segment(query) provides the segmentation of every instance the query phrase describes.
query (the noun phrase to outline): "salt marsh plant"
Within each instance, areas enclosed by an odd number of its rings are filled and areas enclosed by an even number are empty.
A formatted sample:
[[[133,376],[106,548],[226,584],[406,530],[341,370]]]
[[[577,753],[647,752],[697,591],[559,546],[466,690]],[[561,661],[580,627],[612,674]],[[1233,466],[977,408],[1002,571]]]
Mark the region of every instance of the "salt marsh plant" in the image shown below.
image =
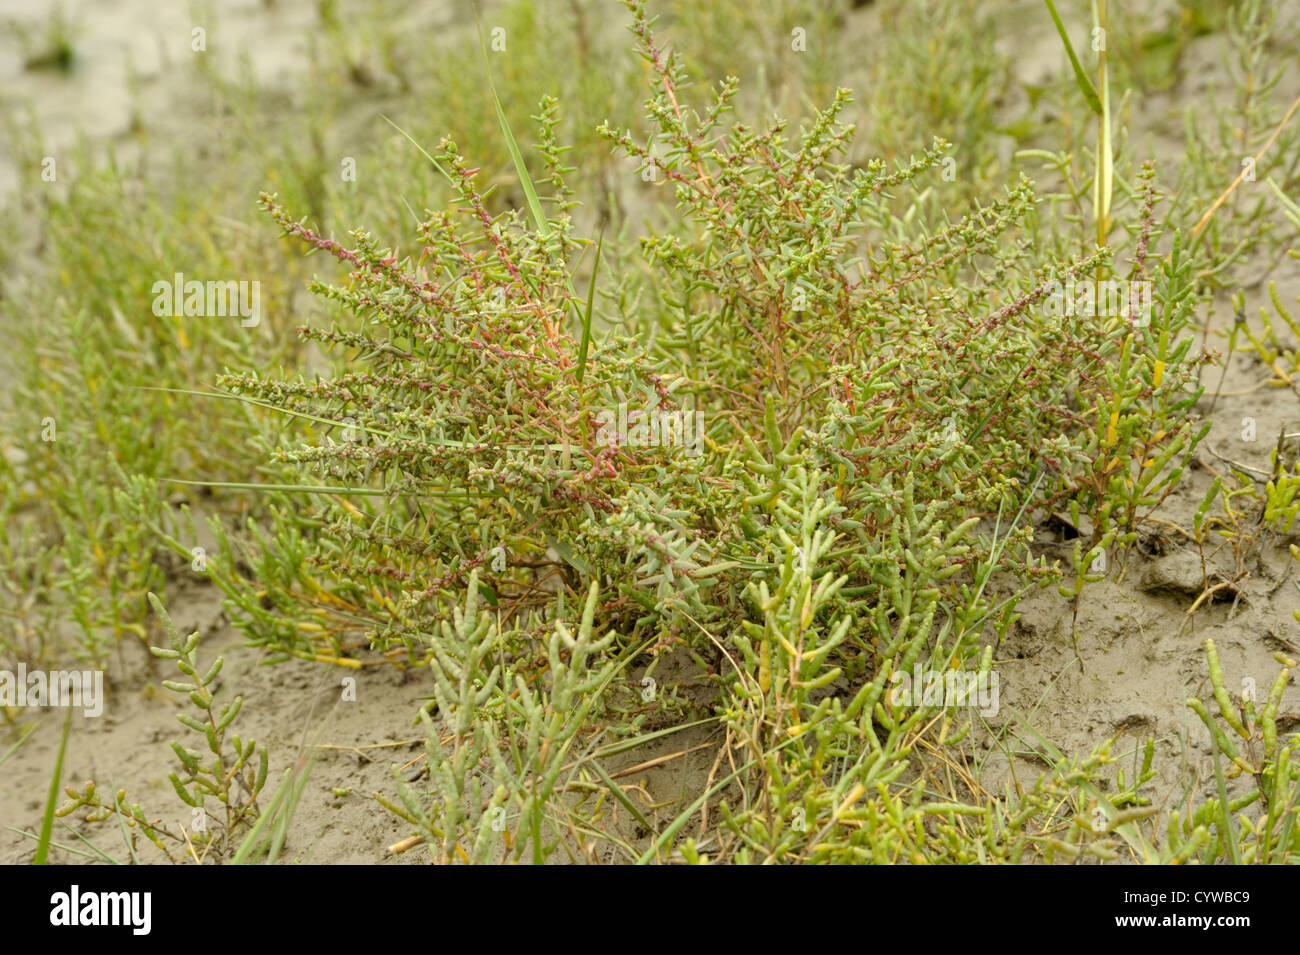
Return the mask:
[[[247,832],[257,817],[256,802],[266,783],[270,761],[267,749],[228,731],[242,709],[241,696],[217,706],[213,689],[225,661],[218,656],[205,671],[200,671],[197,652],[200,637],[197,631],[183,638],[156,596],[149,593],[149,601],[159,617],[170,646],[150,648],[155,657],[174,661],[184,680],[162,682],[167,689],[186,695],[197,714],[177,713],[177,720],[204,741],[206,752],[195,750],[173,740],[171,748],[181,765],[182,772],[167,776],[177,797],[188,809],[185,823],[166,825],[156,818],[150,819],[138,803],[128,804],[125,790],[116,791],[106,803],[92,780],[79,789],[68,787],[69,802],[58,810],[58,816],[66,816],[85,808],[88,821],[117,817],[132,860],[137,859],[135,833],[142,834],[174,862],[173,849],[201,862],[211,854],[218,861],[233,856],[240,844],[237,837]],[[205,801],[210,798],[221,806],[216,814],[210,813]]]
[[[1186,330],[1194,298],[1176,235],[1170,256],[1158,262],[1155,168],[1142,170],[1128,280],[1155,284],[1149,316],[1049,312],[1054,287],[1114,274],[1106,242],[1065,258],[1030,242],[1017,229],[1036,215],[1034,185],[1021,178],[955,220],[932,221],[920,182],[937,174],[949,145],[938,140],[907,163],[850,165],[846,89],[791,137],[782,119],[756,127],[732,119],[740,84],[729,78],[695,102],[679,58],[658,41],[642,3],[631,2],[633,35],[648,66],[650,140],[606,122],[598,132],[631,162],[636,178],[671,186],[682,226],[642,240],[643,267],[621,266],[602,307],[600,245],[577,233],[556,101],[543,99],[536,118],[542,175],[533,178],[498,107],[526,211],[493,211],[492,191],[451,138],[419,152],[452,190],[452,207],[425,213],[415,250],[402,253],[362,229],[338,243],[265,194],[262,204],[286,234],[342,263],[347,281],[312,283],[342,314],[334,323],[302,326],[299,333],[338,352],[344,370],[310,380],[231,372],[218,381],[230,394],[310,423],[319,441],[279,444],[273,456],[304,476],[274,492],[315,494],[325,519],[317,534],[259,550],[295,554],[290,578],[244,576],[230,552],[221,563],[228,593],[264,593],[325,615],[320,626],[280,626],[246,600],[231,603],[252,638],[288,655],[338,657],[338,630],[359,630],[434,670],[437,706],[425,716],[433,792],[423,797],[404,784],[399,812],[444,861],[578,852],[590,823],[565,806],[559,753],[571,787],[603,780],[599,746],[604,706],[588,698],[639,654],[684,651],[717,687],[721,731],[741,765],[633,853],[645,861],[663,856],[693,813],[721,800],[729,851],[736,859],[835,859],[865,852],[896,787],[908,785],[909,820],[890,837],[903,847],[926,815],[952,823],[971,813],[1003,832],[960,784],[935,800],[917,780],[916,745],[958,745],[967,731],[963,713],[889,703],[888,680],[916,664],[988,677],[992,646],[1013,622],[1019,594],[1060,574],[1027,550],[1026,510],[1069,502],[1093,516],[1091,551],[1122,538],[1168,493],[1204,430],[1185,414],[1199,393]],[[623,405],[672,412],[689,405],[707,421],[700,455],[673,445],[604,440],[609,409]],[[1013,574],[1021,589],[994,601],[985,585],[996,572]],[[581,599],[584,622],[572,638],[565,608]],[[1011,826],[1018,831],[1047,806],[1039,802]],[[572,753],[586,721],[585,752]]]
[[[538,679],[536,670],[505,650],[505,637],[474,586],[469,588],[465,603],[429,642],[435,686],[431,706],[451,734],[447,740],[425,710],[420,711],[428,738],[427,755],[432,790],[432,806],[398,775],[397,787],[406,811],[390,805],[391,810],[415,824],[440,863],[529,859],[540,864],[558,848],[581,845],[582,819],[555,797],[580,786],[576,780],[594,723],[603,710],[602,696],[633,654],[609,655],[617,633],[598,636],[593,629],[599,588],[592,583],[575,630],[565,620],[557,620],[546,648],[545,677]]]
[[[50,240],[100,298],[72,281],[50,286],[65,339],[26,348],[43,360],[21,379],[23,434],[38,433],[39,409],[55,418],[60,438],[6,465],[17,488],[48,481],[42,505],[61,562],[12,564],[0,586],[23,595],[5,647],[40,653],[32,629],[39,600],[58,589],[83,631],[82,652],[100,660],[123,634],[143,635],[145,597],[178,570],[216,583],[228,613],[266,657],[361,667],[367,645],[401,667],[428,668],[433,696],[417,715],[427,741],[417,774],[395,776],[396,798],[376,797],[412,834],[392,847],[440,861],[1021,862],[1294,858],[1294,742],[1274,740],[1266,716],[1220,708],[1219,753],[1279,809],[1248,833],[1242,795],[1192,807],[1158,840],[1149,820],[1152,747],[1136,750],[1130,770],[1114,740],[1069,757],[1039,737],[1033,755],[1048,768],[994,796],[964,767],[973,735],[1006,736],[967,700],[897,692],[906,674],[996,687],[996,652],[1032,589],[1052,584],[1076,606],[1110,554],[1129,545],[1181,481],[1207,426],[1193,414],[1202,391],[1194,324],[1243,242],[1258,234],[1263,213],[1236,208],[1209,167],[1222,143],[1201,142],[1201,170],[1170,189],[1171,174],[1136,157],[1099,55],[1047,94],[1070,122],[1063,151],[1029,150],[1054,179],[1048,193],[991,156],[990,138],[1004,63],[988,24],[943,15],[938,62],[906,43],[879,69],[887,79],[871,108],[909,121],[859,136],[852,93],[830,88],[801,122],[748,120],[755,100],[793,102],[790,89],[702,85],[719,61],[818,87],[825,65],[786,41],[786,30],[829,30],[830,14],[791,1],[770,12],[727,0],[683,14],[678,26],[740,13],[781,41],[758,50],[675,50],[661,39],[641,0],[628,0],[638,62],[619,69],[589,29],[588,4],[543,21],[537,7],[522,2],[484,32],[537,37],[518,57],[496,57],[489,43],[440,56],[434,120],[390,123],[405,152],[362,157],[366,175],[337,187],[326,128],[309,120],[260,206],[287,242],[317,257],[316,304],[296,304],[285,285],[303,266],[263,245],[194,240],[194,229],[150,227],[192,212],[199,224],[227,227],[183,198],[173,217],[153,209],[137,225],[154,241],[89,255],[76,238],[87,225],[104,229],[116,196],[112,177],[85,179],[51,217]],[[214,797],[227,811],[207,840],[187,839],[117,794],[74,793],[74,807],[205,858],[275,857],[305,773],[289,776],[265,812],[266,752],[225,734],[238,706],[216,704],[188,640],[162,618],[207,750],[178,747],[174,793],[188,809]],[[371,23],[359,47],[322,3],[331,42],[313,54],[321,81],[310,102],[330,114],[346,83],[407,90],[420,82],[396,35]],[[150,312],[154,282],[206,273],[267,283],[268,318],[254,330]],[[713,766],[699,790],[656,805],[628,776],[707,749]],[[1188,535],[1205,553],[1209,532],[1242,532],[1238,501],[1257,492],[1216,485]],[[1033,521],[1067,513],[1076,532],[1072,567],[1051,564],[1033,547]],[[1118,308],[1061,308],[1060,290],[1122,283],[1144,291]],[[531,77],[573,54],[589,68],[561,78],[563,97],[524,98]],[[1245,4],[1235,34],[1244,64],[1260,62],[1266,34],[1256,5]],[[260,124],[252,98],[239,102],[241,82],[206,77],[251,138]],[[1297,481],[1280,471],[1267,490],[1270,522],[1290,527]],[[15,520],[30,502],[9,490],[0,555],[39,531]],[[215,546],[197,557],[199,485],[227,512],[209,520]],[[1255,112],[1242,143],[1257,150],[1274,111],[1246,97]],[[1255,340],[1275,369],[1292,360],[1273,335]],[[662,421],[699,423],[689,441],[663,440]],[[193,441],[181,401],[199,408],[209,441]],[[640,759],[642,748],[690,735],[673,754]],[[428,123],[461,125],[459,138],[426,139]],[[534,149],[515,140],[532,102]],[[957,148],[922,136],[941,118]],[[124,374],[123,355],[140,357],[149,381]],[[301,346],[278,339],[292,311]],[[613,91],[582,78],[609,67]],[[644,110],[632,108],[631,82],[644,83]]]
[[[1189,161],[1183,165],[1175,202],[1177,214],[1197,218],[1190,237],[1207,247],[1208,260],[1200,272],[1200,279],[1215,288],[1229,287],[1230,268],[1243,265],[1249,257],[1259,257],[1238,280],[1245,287],[1270,274],[1289,247],[1293,229],[1282,229],[1278,212],[1294,206],[1279,187],[1294,184],[1300,171],[1300,128],[1290,122],[1300,107],[1300,98],[1287,103],[1275,94],[1285,73],[1283,59],[1271,56],[1271,48],[1290,39],[1280,27],[1275,6],[1258,0],[1247,0],[1226,10],[1232,84],[1230,104],[1209,110],[1187,109],[1185,124]],[[1193,207],[1208,193],[1215,200],[1210,207],[1198,210]],[[1212,91],[1216,101],[1224,93]]]
[[[175,190],[169,180],[185,175],[185,166],[150,157],[98,167],[87,151],[48,150],[35,130],[16,123],[9,128],[27,170],[41,170],[40,157],[52,151],[57,159],[57,179],[26,190],[28,213],[38,214],[52,267],[35,269],[27,282],[7,284],[0,308],[16,346],[1,361],[12,390],[3,410],[6,486],[13,495],[3,534],[28,533],[55,557],[25,583],[20,605],[34,599],[76,627],[75,655],[102,663],[121,639],[145,639],[149,591],[161,591],[176,565],[154,531],[164,520],[178,486],[164,484],[164,477],[216,480],[244,474],[262,455],[238,434],[253,425],[253,418],[238,402],[204,402],[166,389],[197,390],[228,362],[288,356],[271,322],[247,329],[236,319],[155,315],[151,285],[174,275],[177,263],[211,274],[256,277],[257,243],[238,243],[216,197],[222,188]],[[284,282],[268,276],[267,308],[282,309]]]
[[[1213,640],[1205,640],[1205,650],[1217,715],[1212,715],[1202,700],[1193,697],[1187,704],[1210,731],[1218,796],[1189,811],[1185,819],[1175,812],[1168,821],[1168,846],[1180,859],[1194,856],[1207,863],[1222,858],[1234,864],[1284,862],[1300,852],[1300,766],[1295,762],[1300,740],[1294,733],[1289,739],[1279,737],[1277,718],[1282,696],[1297,662],[1278,655],[1282,667],[1264,699],[1258,699],[1253,680],[1243,680],[1243,690],[1236,701],[1229,692]],[[1230,799],[1226,780],[1244,775],[1253,779],[1254,787]],[[1258,819],[1251,819],[1242,810],[1259,805]]]

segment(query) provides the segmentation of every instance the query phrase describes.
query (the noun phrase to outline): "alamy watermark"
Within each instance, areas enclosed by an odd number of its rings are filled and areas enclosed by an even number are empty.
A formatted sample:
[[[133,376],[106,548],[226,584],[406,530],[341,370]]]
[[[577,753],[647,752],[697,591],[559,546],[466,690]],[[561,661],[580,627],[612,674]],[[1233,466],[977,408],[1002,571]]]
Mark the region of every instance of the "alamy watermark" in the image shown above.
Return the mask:
[[[51,926],[62,927],[95,926],[118,926],[131,928],[133,934],[138,936],[151,934],[152,893],[148,891],[93,892],[81,890],[79,885],[73,884],[67,892],[55,892],[50,899],[51,909],[49,919]]]
[[[703,416],[693,408],[667,410],[663,409],[629,409],[626,402],[621,402],[616,409],[603,409],[596,414],[599,427],[595,440],[598,446],[613,447],[683,447],[687,456],[695,457],[703,453],[705,432]]]
[[[16,672],[0,668],[0,706],[33,707],[81,707],[86,717],[99,717],[103,711],[103,671],[28,671],[25,664],[20,663]]]
[[[894,671],[889,679],[893,685],[887,697],[892,705],[950,707],[975,706],[983,717],[995,717],[999,711],[999,677],[997,671],[928,670],[918,664],[910,674],[905,671]]]
[[[1150,322],[1153,298],[1152,283],[1146,280],[1077,280],[1071,277],[1064,283],[1053,281],[1047,284],[1045,304],[1049,314],[1055,317],[1079,315],[1086,316],[1128,316],[1136,327],[1146,327]]]
[[[159,280],[154,283],[151,290],[155,297],[152,306],[153,315],[160,317],[216,317],[239,316],[244,327],[256,327],[260,321],[260,282],[244,280],[209,281],[185,280],[183,273],[175,273],[172,280]]]

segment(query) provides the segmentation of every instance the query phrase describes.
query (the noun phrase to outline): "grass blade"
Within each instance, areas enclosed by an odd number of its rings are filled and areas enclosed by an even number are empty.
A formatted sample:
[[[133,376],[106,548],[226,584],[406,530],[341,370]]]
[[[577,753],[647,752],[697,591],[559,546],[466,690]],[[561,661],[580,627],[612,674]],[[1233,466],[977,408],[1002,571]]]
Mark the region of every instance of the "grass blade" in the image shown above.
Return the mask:
[[[50,846],[57,848],[73,856],[88,859],[96,858],[93,853],[80,849],[73,845],[64,844],[56,841],[51,841]],[[7,830],[24,837],[35,841],[39,841],[39,835],[31,831],[20,829],[14,827],[6,826]]]
[[[1076,82],[1090,109],[1098,116],[1102,115],[1102,105],[1096,89],[1084,70],[1069,39],[1068,34],[1052,0],[1044,0],[1050,14],[1064,45],[1075,76]]]
[[[1224,837],[1228,855],[1227,861],[1233,865],[1241,865],[1240,854],[1234,828],[1231,806],[1229,801],[1224,774],[1221,765],[1219,745],[1214,733],[1210,732],[1210,741],[1220,806],[1221,817],[1218,823]]]
[[[192,486],[263,491],[302,492],[306,493],[380,495],[387,493],[384,489],[297,485],[264,484],[237,482],[209,482],[172,478],[161,478],[170,483]]]
[[[605,785],[607,789],[637,821],[644,828],[657,839],[659,834],[655,828],[646,818],[601,765],[598,760],[592,759],[589,763]]]
[[[579,349],[576,377],[579,384],[583,381],[591,340],[591,330],[596,283],[601,253],[603,246],[603,231],[597,243],[596,250],[586,303],[581,322],[581,337]]]
[[[59,820],[61,826],[67,830],[79,840],[96,856],[102,861],[114,865],[121,865],[122,863],[93,844],[84,836],[75,829],[62,820]]]
[[[288,833],[288,829],[296,812],[300,800],[320,753],[319,749],[313,746],[310,756],[304,761],[300,758],[288,795],[277,819],[271,845],[269,849],[266,864],[271,865],[275,864]],[[321,736],[318,732],[317,739]]]
[[[394,437],[393,433],[384,431],[345,421],[333,420],[278,406],[272,403],[255,399],[248,396],[220,392],[152,386],[139,386],[141,390],[232,400],[264,408],[271,411],[307,420],[327,426],[342,429],[350,427],[358,431],[362,431],[370,435],[387,439]]]
[[[54,771],[48,795],[36,852],[33,861],[34,865],[46,865],[50,846],[55,808],[57,803],[66,748],[71,722],[72,710],[68,709],[65,719]]]
[[[483,35],[481,23],[477,23],[477,13],[476,20],[484,63],[484,73],[507,148],[514,164],[534,222],[539,232],[544,236],[550,236],[550,227],[549,222],[542,209],[540,201],[516,140],[513,135],[492,78],[488,63],[487,48]]]
[[[245,837],[229,864],[234,865],[242,865],[248,862],[249,857],[260,843],[262,835],[268,824],[276,815],[291,786],[293,769],[287,769],[269,805],[259,816],[254,826]]]
[[[310,756],[300,755],[294,767],[286,770],[281,783],[274,794],[271,803],[259,816],[252,829],[243,839],[230,864],[235,865],[250,864],[255,854],[263,864],[274,865],[277,860],[299,802],[320,753],[317,744],[323,728],[316,736]]]
[[[380,114],[382,118],[413,145],[437,170],[449,183],[454,185],[455,181],[438,160],[420,145],[413,137],[384,114]]]
[[[6,761],[33,735],[37,728],[37,725],[31,725],[23,734],[3,755],[0,755],[0,766]]]
[[[660,738],[682,731],[718,722],[718,716],[695,721],[645,733],[635,737],[608,744],[597,749],[593,755],[597,757],[609,757],[631,750]]]
[[[114,794],[114,806],[118,811],[114,813],[118,822],[122,838],[128,850],[132,865],[139,865],[139,859],[131,839],[125,821],[125,808],[118,800],[118,791],[116,785],[111,782],[110,789]]]
[[[481,23],[478,23],[479,41],[484,63],[484,73],[506,146],[516,170],[531,215],[538,232],[545,237],[551,234],[550,223],[543,210],[533,181],[525,163],[523,155],[513,134],[491,75],[486,44],[483,36]],[[599,261],[600,247],[598,243],[596,260],[584,312],[579,314],[582,331],[576,374],[577,382],[582,383],[591,339],[591,323],[596,275]],[[566,275],[567,290],[576,310],[577,298],[571,277]]]

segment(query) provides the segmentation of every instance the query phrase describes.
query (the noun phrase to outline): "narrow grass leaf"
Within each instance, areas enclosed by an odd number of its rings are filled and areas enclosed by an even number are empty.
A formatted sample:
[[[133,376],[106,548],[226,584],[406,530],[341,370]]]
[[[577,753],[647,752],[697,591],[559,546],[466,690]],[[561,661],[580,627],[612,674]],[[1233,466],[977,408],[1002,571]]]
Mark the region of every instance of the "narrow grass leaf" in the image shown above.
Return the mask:
[[[47,864],[55,810],[57,803],[66,748],[71,722],[72,710],[68,709],[66,714],[54,770],[47,799],[37,849],[32,864],[41,865]]]
[[[594,262],[586,301],[581,323],[581,337],[579,349],[576,377],[579,384],[583,381],[591,340],[591,332],[596,283],[603,243],[603,231],[597,244]]]
[[[1099,116],[1102,114],[1102,105],[1096,89],[1084,70],[1074,50],[1065,27],[1058,13],[1052,0],[1044,0],[1050,14],[1063,43],[1072,67],[1078,87],[1083,95],[1090,109]]]

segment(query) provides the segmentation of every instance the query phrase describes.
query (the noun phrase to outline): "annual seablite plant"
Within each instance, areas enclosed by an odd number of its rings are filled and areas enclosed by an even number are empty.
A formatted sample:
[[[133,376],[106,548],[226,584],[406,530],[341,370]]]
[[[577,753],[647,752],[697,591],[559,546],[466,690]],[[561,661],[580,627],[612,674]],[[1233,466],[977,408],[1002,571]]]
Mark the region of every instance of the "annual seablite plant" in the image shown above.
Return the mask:
[[[898,674],[930,669],[990,680],[993,646],[1014,622],[1019,595],[1062,574],[1028,551],[1029,514],[1064,507],[1092,519],[1075,559],[1076,598],[1099,551],[1131,541],[1136,521],[1169,490],[1203,432],[1185,413],[1199,393],[1186,331],[1194,294],[1180,245],[1158,262],[1155,169],[1143,170],[1130,258],[1095,245],[1062,258],[1034,243],[1035,185],[1025,178],[989,187],[990,199],[965,209],[937,210],[925,192],[949,150],[939,139],[904,164],[852,163],[851,94],[842,89],[794,135],[785,121],[735,122],[736,79],[695,98],[679,61],[658,40],[641,1],[632,0],[633,32],[650,81],[644,130],[602,125],[600,135],[633,164],[633,187],[660,182],[676,196],[676,222],[642,239],[638,263],[580,235],[553,99],[540,103],[535,182],[504,123],[528,209],[497,212],[492,191],[450,138],[424,154],[447,185],[448,201],[423,215],[415,250],[404,253],[357,229],[346,244],[319,233],[268,194],[261,201],[285,234],[343,264],[347,280],[312,284],[338,311],[333,324],[302,326],[301,335],[334,351],[345,371],[312,379],[229,372],[218,383],[231,393],[289,416],[302,428],[274,450],[278,461],[301,467],[320,533],[310,541],[288,528],[240,551],[227,544],[214,573],[252,640],[296,656],[335,658],[347,629],[432,668],[437,691],[422,717],[429,740],[427,789],[400,782],[400,803],[386,802],[444,862],[576,855],[597,830],[631,858],[704,857],[696,841],[679,839],[692,814],[720,803],[728,857],[752,861],[945,858],[1018,858],[1034,849],[1071,781],[1103,773],[1109,749],[1056,769],[1009,806],[994,809],[956,782],[934,799],[922,756],[968,740],[971,711],[891,694]],[[655,827],[602,766],[634,673],[662,654],[684,654],[713,688],[713,713],[730,767],[665,827]],[[1054,307],[1060,289],[1109,280],[1140,290],[1113,311]],[[596,825],[584,799],[598,790],[641,826],[635,839]],[[1107,856],[1107,833],[1077,827],[1051,851]],[[271,591],[258,567],[275,576],[275,622],[252,595]],[[987,586],[996,573],[1018,583],[1010,597]],[[957,838],[967,816],[982,835],[975,843]],[[631,439],[642,414],[663,427]]]

